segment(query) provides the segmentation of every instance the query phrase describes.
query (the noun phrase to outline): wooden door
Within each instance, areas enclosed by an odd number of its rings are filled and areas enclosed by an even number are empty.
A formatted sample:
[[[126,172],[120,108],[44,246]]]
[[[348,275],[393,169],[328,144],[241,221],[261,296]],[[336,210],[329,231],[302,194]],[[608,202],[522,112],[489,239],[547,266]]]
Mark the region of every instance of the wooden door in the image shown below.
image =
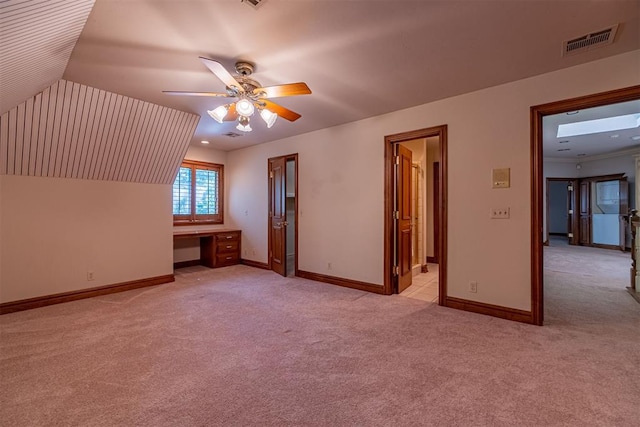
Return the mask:
[[[411,234],[412,228],[411,224],[412,210],[411,174],[412,168],[412,151],[398,143],[397,148],[398,161],[396,162],[397,166],[397,235],[398,294],[408,287],[412,284],[412,243]]]
[[[281,275],[286,276],[286,206],[286,157],[278,157],[280,158],[269,159],[269,234],[269,252],[271,269]]]
[[[619,181],[619,228],[620,238],[619,243],[620,250],[625,251],[626,247],[626,238],[629,214],[628,199],[628,191],[629,185],[627,180],[628,179],[624,178]]]
[[[590,181],[580,181],[579,186],[580,191],[579,194],[579,214],[580,218],[579,229],[579,243],[582,245],[591,245],[591,205],[590,196],[591,192],[590,189],[591,185]]]

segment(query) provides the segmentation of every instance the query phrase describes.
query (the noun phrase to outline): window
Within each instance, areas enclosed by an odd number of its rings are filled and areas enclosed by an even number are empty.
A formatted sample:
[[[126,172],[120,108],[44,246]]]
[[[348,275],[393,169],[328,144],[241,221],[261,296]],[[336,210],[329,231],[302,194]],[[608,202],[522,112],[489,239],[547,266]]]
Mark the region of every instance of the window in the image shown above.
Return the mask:
[[[173,211],[174,225],[185,225],[201,223],[216,224],[223,224],[223,165],[185,160],[180,167],[173,185]]]

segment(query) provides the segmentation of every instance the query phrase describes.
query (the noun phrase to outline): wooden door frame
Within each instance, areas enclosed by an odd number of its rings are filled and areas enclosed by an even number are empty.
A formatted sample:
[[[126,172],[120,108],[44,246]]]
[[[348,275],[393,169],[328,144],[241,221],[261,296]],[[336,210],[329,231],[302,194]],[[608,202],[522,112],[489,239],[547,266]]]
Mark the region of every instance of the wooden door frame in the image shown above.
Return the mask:
[[[389,295],[393,293],[393,282],[394,276],[393,271],[394,261],[392,256],[395,243],[393,233],[394,162],[393,148],[395,144],[421,138],[438,137],[440,150],[440,184],[439,188],[440,198],[440,208],[436,215],[439,221],[441,231],[435,244],[439,259],[439,290],[438,305],[446,305],[447,288],[446,284],[447,272],[447,125],[442,125],[391,135],[385,136],[385,156],[384,201],[384,289],[383,293]]]
[[[544,183],[543,166],[543,116],[564,113],[577,110],[584,109],[640,99],[640,85],[621,89],[565,100],[530,107],[531,139],[531,272],[531,300],[532,324],[542,325],[544,320],[543,281],[543,187]]]
[[[271,226],[271,217],[270,213],[271,203],[271,186],[269,174],[270,170],[270,162],[277,159],[284,158],[286,169],[286,163],[290,160],[295,160],[295,198],[294,217],[295,223],[294,234],[295,232],[294,241],[295,250],[294,253],[294,276],[298,276],[299,272],[298,265],[298,246],[299,199],[298,195],[299,193],[298,174],[299,162],[298,153],[288,154],[288,155],[272,157],[267,159],[267,182],[268,204],[267,208],[268,218],[267,222],[268,242],[268,270],[272,270],[272,260],[271,251],[272,247]],[[286,273],[286,252],[285,254],[285,275]],[[285,240],[286,238],[286,229],[285,231]]]
[[[582,177],[578,179],[579,183],[583,182],[587,183],[591,189],[594,183],[615,180],[628,182],[628,178],[625,173],[617,173],[615,174],[602,175],[596,176]],[[594,243],[593,240],[593,212],[590,211],[589,218],[590,226],[589,243],[583,246],[593,247],[605,249],[609,249],[620,250],[619,246]],[[589,202],[593,203],[592,198]],[[626,245],[626,235],[625,240],[624,244]]]

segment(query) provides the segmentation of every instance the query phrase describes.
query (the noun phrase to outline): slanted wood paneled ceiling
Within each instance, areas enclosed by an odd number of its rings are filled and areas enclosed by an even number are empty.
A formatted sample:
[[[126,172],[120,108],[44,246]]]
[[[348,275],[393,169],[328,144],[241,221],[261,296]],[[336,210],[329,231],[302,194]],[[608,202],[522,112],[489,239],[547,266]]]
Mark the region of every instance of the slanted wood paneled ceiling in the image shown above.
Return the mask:
[[[189,141],[199,120],[198,116],[64,80],[60,80],[47,89],[3,114],[0,118],[0,174],[163,184],[171,184],[187,149]]]
[[[38,0],[9,0],[0,2],[0,114],[4,113],[52,84],[62,77],[67,65],[70,55],[92,9],[95,0],[68,0],[60,1]]]
[[[96,0],[62,76],[65,80],[202,116],[191,141],[192,145],[208,139],[212,148],[231,150],[366,118],[627,52],[640,49],[640,1],[456,0],[411,1],[407,0],[298,1],[266,0],[257,10],[237,0],[126,1],[116,0]],[[224,91],[224,85],[203,66],[198,55],[220,60],[229,70],[240,59],[257,63],[255,78],[264,85],[306,81],[314,94],[280,99],[281,104],[303,115],[295,124],[281,119],[269,130],[258,121],[253,132],[234,139],[223,135],[235,130],[233,122],[221,125],[206,116],[206,110],[225,102],[221,99],[170,97],[162,94],[162,90]],[[614,25],[619,24],[614,44],[567,57],[561,56],[562,42]],[[49,83],[27,84],[30,55],[35,51],[13,39],[6,41],[6,49],[25,52],[11,73],[25,73],[19,85],[37,89],[20,98],[21,103],[59,78],[51,71]],[[41,40],[36,56],[39,66],[58,60],[61,50],[47,40]],[[8,4],[29,3],[37,9],[54,3],[90,5],[90,1],[9,0]],[[12,23],[25,32],[64,24],[45,20],[30,24]],[[9,109],[19,102],[12,100]]]

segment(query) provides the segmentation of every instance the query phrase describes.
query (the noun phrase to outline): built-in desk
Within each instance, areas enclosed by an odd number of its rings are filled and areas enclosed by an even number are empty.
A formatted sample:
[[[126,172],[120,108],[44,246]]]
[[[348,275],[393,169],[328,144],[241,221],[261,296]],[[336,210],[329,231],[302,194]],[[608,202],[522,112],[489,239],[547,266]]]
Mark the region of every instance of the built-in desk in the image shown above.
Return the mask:
[[[173,235],[174,240],[186,238],[199,238],[200,242],[200,264],[212,268],[216,268],[240,263],[241,243],[241,230],[217,229],[216,230],[176,231]]]

